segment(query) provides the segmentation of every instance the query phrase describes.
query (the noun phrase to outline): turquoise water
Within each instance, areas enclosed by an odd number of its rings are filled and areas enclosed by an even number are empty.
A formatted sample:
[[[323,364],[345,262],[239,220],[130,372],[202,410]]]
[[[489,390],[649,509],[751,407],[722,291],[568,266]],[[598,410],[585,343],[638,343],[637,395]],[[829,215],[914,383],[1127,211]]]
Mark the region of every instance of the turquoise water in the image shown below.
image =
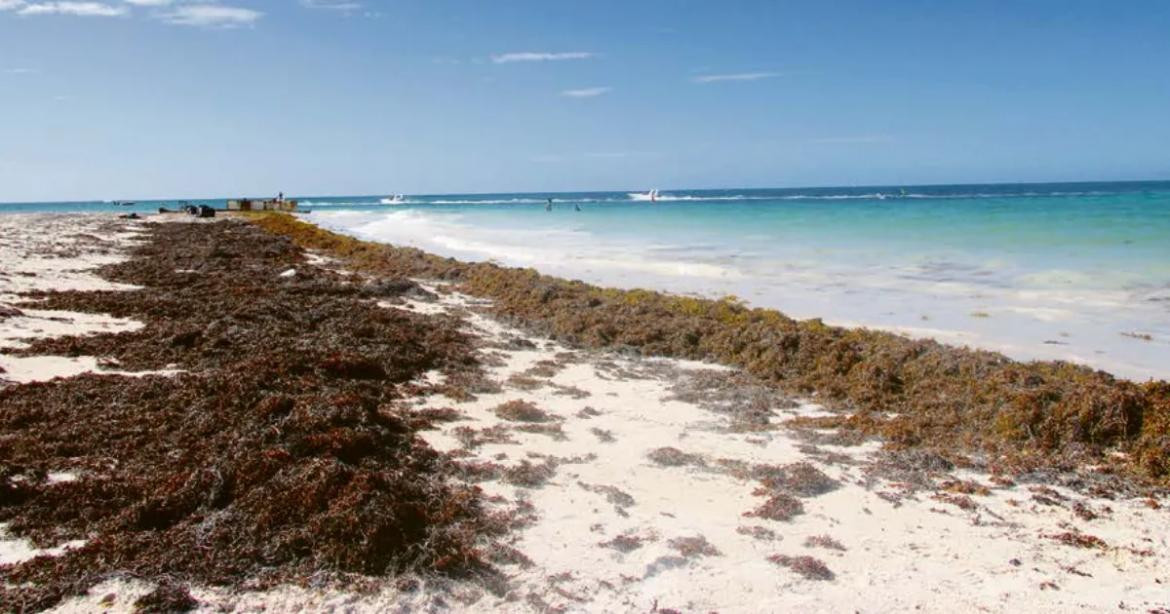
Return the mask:
[[[902,267],[904,274],[996,284],[1027,278],[1034,284],[1115,288],[1170,284],[1170,183],[1155,183],[913,187],[800,190],[738,190],[664,193],[655,204],[621,193],[410,197],[404,205],[384,206],[371,199],[309,199],[313,218],[371,232],[371,236],[428,245],[469,257],[494,257],[517,263],[618,256],[638,257],[646,265],[688,262],[723,267],[727,274],[763,274],[775,267],[811,266]],[[553,212],[545,211],[546,198],[554,198]],[[391,224],[400,228],[384,236]]]
[[[830,322],[866,325],[999,350],[1019,358],[1059,358],[1094,365],[1131,377],[1170,377],[1170,182],[909,186],[759,190],[662,190],[654,203],[642,192],[406,196],[401,203],[381,204],[386,195],[362,197],[299,197],[307,220],[363,238],[413,246],[456,257],[535,267],[545,272],[616,286],[645,286],[704,295],[734,294],[753,304],[778,308],[797,317],[821,317]],[[0,204],[0,211],[149,211],[176,203],[154,201],[126,208],[103,203]],[[222,207],[223,201],[197,201]]]

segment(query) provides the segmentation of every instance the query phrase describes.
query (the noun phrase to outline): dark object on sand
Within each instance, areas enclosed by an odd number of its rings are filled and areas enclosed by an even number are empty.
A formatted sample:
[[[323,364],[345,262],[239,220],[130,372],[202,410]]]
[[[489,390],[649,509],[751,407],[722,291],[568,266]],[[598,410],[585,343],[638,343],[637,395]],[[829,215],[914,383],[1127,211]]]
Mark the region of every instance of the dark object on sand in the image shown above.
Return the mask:
[[[163,213],[182,212],[200,218],[208,218],[215,217],[216,210],[209,206],[200,204],[196,205],[184,202],[180,204],[180,211],[173,211],[160,207],[158,212]]]
[[[132,213],[118,215],[119,219],[123,219],[134,220],[141,219],[139,215],[134,212],[130,212]]]

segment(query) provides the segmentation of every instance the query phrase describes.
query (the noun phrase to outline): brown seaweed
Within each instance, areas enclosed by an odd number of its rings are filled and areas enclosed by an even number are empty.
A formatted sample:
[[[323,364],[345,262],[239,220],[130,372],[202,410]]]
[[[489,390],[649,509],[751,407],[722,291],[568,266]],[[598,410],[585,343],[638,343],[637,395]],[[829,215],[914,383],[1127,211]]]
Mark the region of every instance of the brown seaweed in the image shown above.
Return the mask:
[[[412,282],[369,286],[305,264],[302,251],[285,239],[246,224],[228,222],[207,225],[155,224],[129,261],[102,268],[104,278],[142,286],[129,292],[38,292],[46,308],[110,313],[144,322],[141,331],[36,341],[23,354],[94,355],[132,369],[179,368],[180,375],[132,377],[96,374],[0,388],[0,519],[15,534],[45,547],[80,538],[86,545],[61,555],[0,567],[0,604],[18,611],[43,609],[106,578],[127,575],[169,586],[139,605],[167,609],[186,603],[182,583],[258,588],[277,583],[408,571],[461,573],[482,568],[481,549],[492,529],[478,490],[450,480],[457,469],[415,435],[414,424],[447,415],[410,416],[396,401],[421,390],[422,375],[432,370],[462,372],[476,369],[471,342],[445,320],[376,306],[372,298],[407,292]],[[70,471],[78,476],[75,481],[51,482],[48,471]],[[279,272],[296,267],[295,277],[279,277]]]

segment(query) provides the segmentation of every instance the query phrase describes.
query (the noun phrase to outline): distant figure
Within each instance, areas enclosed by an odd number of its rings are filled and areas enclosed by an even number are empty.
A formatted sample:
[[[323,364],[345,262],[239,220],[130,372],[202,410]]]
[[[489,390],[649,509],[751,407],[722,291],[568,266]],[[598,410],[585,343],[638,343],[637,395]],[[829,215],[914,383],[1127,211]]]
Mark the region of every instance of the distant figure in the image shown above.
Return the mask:
[[[545,210],[551,212],[553,209],[553,199],[548,197],[545,209]]]
[[[283,203],[284,199],[282,191],[278,193],[277,202]]]
[[[574,203],[574,210],[580,212],[581,210],[579,204]]]

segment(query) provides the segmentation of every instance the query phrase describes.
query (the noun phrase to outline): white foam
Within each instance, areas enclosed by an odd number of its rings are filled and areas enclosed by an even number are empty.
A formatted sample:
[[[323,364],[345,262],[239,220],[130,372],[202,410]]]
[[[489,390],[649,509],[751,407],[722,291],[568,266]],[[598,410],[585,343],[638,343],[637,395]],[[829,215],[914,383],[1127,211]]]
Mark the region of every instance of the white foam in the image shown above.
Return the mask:
[[[366,239],[404,245],[477,260],[496,260],[510,265],[582,271],[587,269],[675,277],[719,279],[742,279],[744,274],[734,267],[687,258],[653,258],[653,249],[679,250],[682,246],[652,246],[648,249],[639,249],[624,243],[604,240],[586,231],[566,229],[487,229],[467,223],[457,214],[439,214],[416,210],[397,210],[388,212],[337,211],[314,216],[310,219],[325,226]]]

